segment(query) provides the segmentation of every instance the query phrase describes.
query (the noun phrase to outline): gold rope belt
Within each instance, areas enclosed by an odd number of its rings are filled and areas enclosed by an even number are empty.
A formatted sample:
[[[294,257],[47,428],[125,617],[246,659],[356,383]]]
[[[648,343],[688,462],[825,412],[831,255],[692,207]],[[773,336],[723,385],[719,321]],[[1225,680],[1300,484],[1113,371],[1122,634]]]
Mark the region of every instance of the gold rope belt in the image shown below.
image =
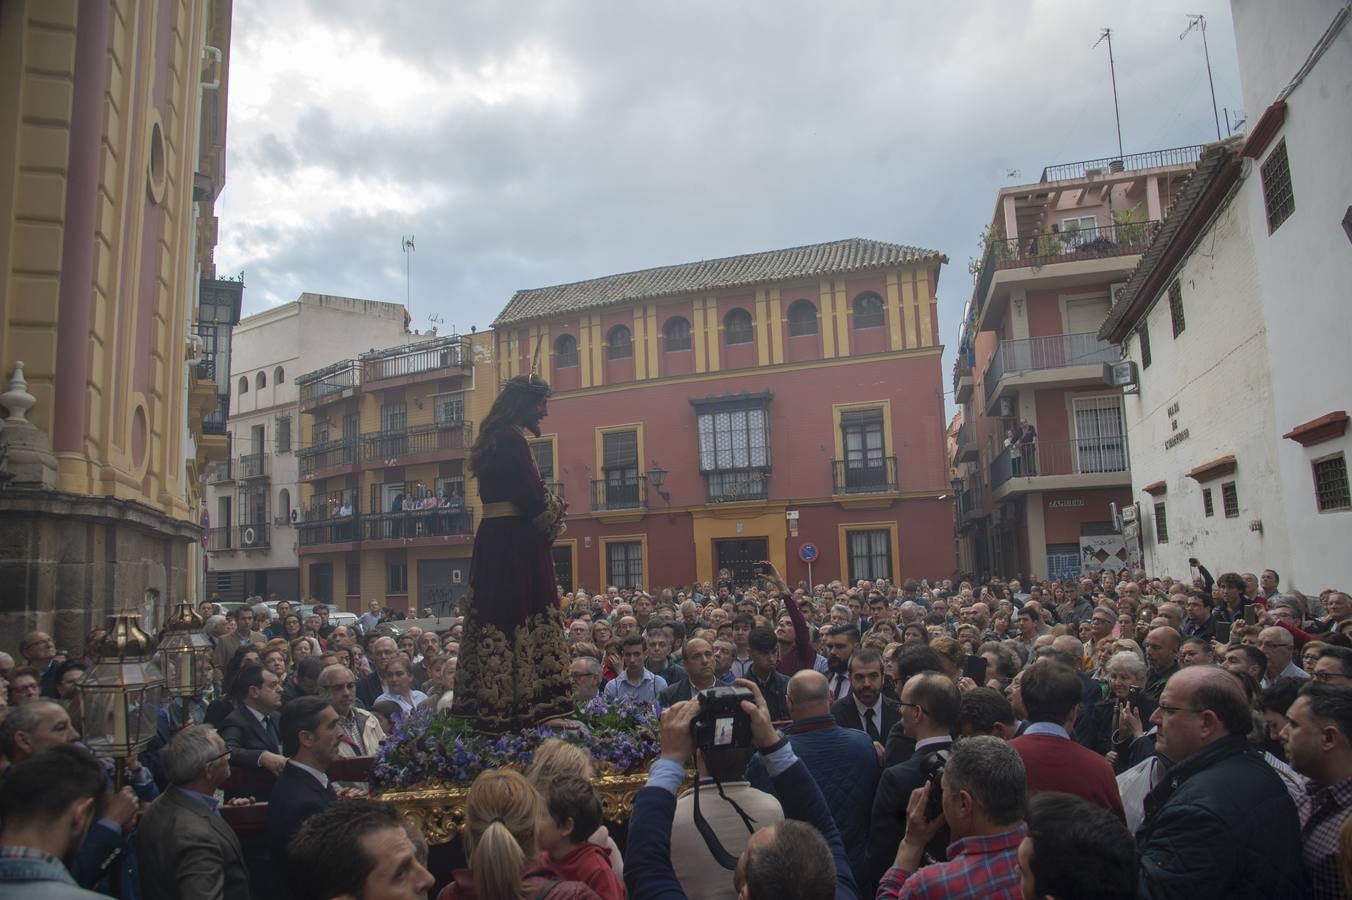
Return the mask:
[[[516,505],[507,501],[483,503],[481,519],[520,517],[524,515]]]

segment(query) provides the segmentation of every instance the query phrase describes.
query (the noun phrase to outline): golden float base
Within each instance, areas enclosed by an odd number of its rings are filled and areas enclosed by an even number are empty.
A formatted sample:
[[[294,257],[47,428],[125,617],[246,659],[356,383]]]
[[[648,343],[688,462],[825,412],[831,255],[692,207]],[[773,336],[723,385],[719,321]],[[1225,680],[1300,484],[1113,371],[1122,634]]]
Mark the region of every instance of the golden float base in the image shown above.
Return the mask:
[[[465,801],[469,785],[449,782],[428,782],[410,789],[384,792],[373,798],[394,805],[419,829],[429,845],[449,844],[460,834],[465,822]],[[628,822],[636,793],[647,784],[647,771],[622,775],[597,775],[595,784],[602,803],[604,820],[608,823],[623,824]]]

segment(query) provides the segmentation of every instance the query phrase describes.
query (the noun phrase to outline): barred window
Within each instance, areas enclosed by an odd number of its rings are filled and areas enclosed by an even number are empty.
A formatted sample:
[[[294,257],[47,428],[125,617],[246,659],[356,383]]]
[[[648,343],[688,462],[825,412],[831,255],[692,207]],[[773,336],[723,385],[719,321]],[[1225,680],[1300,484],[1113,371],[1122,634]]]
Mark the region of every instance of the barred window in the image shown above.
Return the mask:
[[[849,577],[851,585],[861,580],[892,579],[892,560],[890,531],[886,529],[848,531],[847,537],[849,560]]]
[[[798,299],[791,304],[788,310],[788,332],[790,336],[812,335],[818,333],[818,321],[816,308],[808,299]]]
[[[1312,463],[1318,511],[1323,512],[1352,510],[1352,493],[1350,491],[1344,454],[1340,453],[1336,455],[1317,460]]]
[[[1226,518],[1237,518],[1239,515],[1239,508],[1236,483],[1232,481],[1221,484],[1222,503],[1224,514]]]
[[[1214,517],[1214,504],[1212,492],[1210,488],[1205,488],[1202,492],[1202,497],[1205,517]]]
[[[1294,211],[1294,197],[1286,145],[1284,140],[1275,148],[1261,167],[1261,174],[1266,215],[1270,233],[1275,231]]]
[[[1173,333],[1173,337],[1177,337],[1184,331],[1186,326],[1182,301],[1180,280],[1176,279],[1170,284],[1168,291],[1169,306]]]
[[[863,292],[854,299],[854,328],[863,328],[882,327],[885,322],[884,305],[881,297],[873,292]]]
[[[361,592],[360,585],[360,561],[347,561],[345,564],[345,596],[350,597],[359,597]]]
[[[607,543],[607,570],[606,574],[607,584],[620,588],[641,588],[643,584],[643,572],[642,543],[637,541]]]
[[[1140,350],[1141,362],[1141,366],[1143,370],[1151,365],[1151,351],[1148,326],[1143,319],[1137,331]]]
[[[689,321],[683,317],[678,316],[670,319],[666,322],[663,332],[665,348],[666,352],[690,350],[692,345],[691,334],[691,327]]]
[[[451,393],[434,396],[434,420],[436,424],[448,424],[462,422],[464,418],[464,398],[463,393]]]
[[[399,560],[386,560],[386,594],[407,594],[408,588],[408,566],[406,558]]]
[[[724,319],[725,342],[730,345],[752,343],[754,336],[754,328],[751,314],[743,309],[738,308],[730,311]]]
[[[563,334],[555,343],[556,368],[576,367],[579,365],[577,342],[573,335]]]
[[[611,329],[607,336],[608,354],[610,360],[628,359],[632,357],[632,338],[630,330],[626,326],[620,325]]]
[[[1166,502],[1161,501],[1154,504],[1156,535],[1156,544],[1164,544],[1169,542]]]
[[[553,459],[553,439],[548,439],[530,441],[530,447],[538,473],[542,481],[549,482],[554,480]]]
[[[275,438],[276,452],[280,454],[292,452],[291,421],[291,416],[278,416],[275,421]]]

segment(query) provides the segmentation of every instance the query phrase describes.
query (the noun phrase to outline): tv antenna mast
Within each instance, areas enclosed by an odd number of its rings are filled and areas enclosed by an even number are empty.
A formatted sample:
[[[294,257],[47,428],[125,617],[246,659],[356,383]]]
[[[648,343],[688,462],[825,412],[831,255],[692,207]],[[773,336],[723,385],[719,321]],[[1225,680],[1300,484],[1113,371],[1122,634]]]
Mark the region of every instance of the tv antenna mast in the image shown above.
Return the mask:
[[[406,259],[406,308],[411,316],[411,258],[413,253],[416,249],[413,235],[401,238],[401,247]]]
[[[1112,47],[1111,34],[1111,29],[1106,27],[1101,30],[1099,38],[1091,49],[1106,41],[1108,48],[1114,105],[1119,151],[1119,159],[1124,155],[1121,132],[1120,119],[1120,112],[1115,77],[1115,64]]]
[[[1206,20],[1203,14],[1186,14],[1189,21],[1187,28],[1179,36],[1180,41],[1184,39],[1195,29],[1200,30],[1202,37],[1213,111],[1214,118],[1218,141],[1222,138],[1219,122],[1212,71],[1209,56],[1209,50],[1206,38]]]

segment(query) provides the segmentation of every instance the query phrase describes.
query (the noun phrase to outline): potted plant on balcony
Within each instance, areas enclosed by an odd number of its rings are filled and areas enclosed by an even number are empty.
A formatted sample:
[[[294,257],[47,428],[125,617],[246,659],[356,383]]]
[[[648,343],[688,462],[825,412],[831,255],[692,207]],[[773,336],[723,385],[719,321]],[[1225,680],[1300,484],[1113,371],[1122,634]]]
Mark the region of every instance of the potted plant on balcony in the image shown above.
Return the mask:
[[[1122,246],[1133,247],[1143,245],[1148,231],[1148,224],[1137,217],[1142,213],[1139,204],[1129,209],[1113,213],[1117,243]]]

